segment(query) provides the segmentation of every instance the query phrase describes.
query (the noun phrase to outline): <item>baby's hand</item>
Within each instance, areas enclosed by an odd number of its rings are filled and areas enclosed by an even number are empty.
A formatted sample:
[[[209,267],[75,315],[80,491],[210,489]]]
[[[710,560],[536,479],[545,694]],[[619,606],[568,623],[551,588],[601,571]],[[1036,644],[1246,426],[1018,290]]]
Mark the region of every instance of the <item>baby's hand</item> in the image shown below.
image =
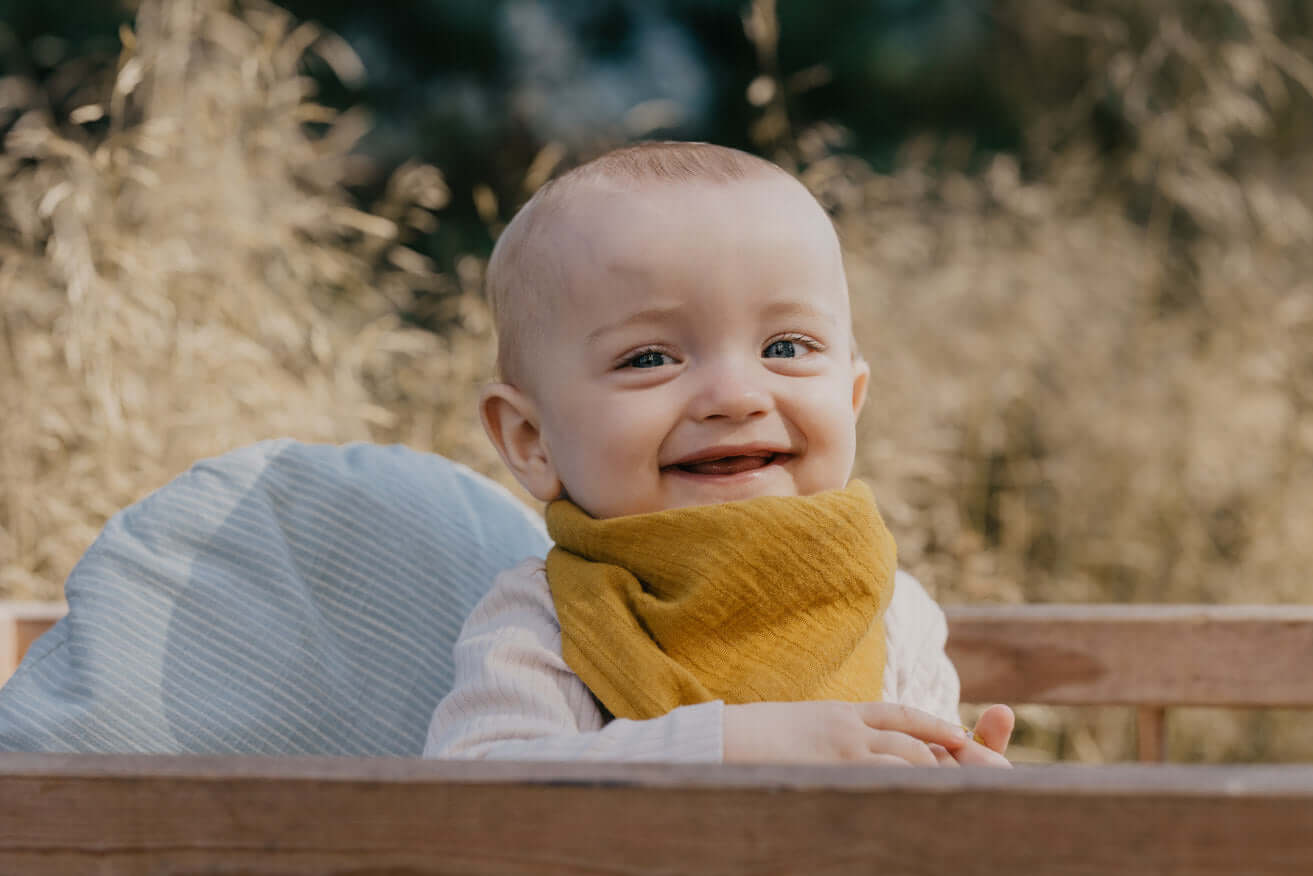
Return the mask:
[[[936,766],[943,758],[932,747],[952,758],[971,743],[969,734],[960,726],[913,708],[887,703],[852,703],[833,701],[809,701],[805,702],[770,702],[726,706],[724,712],[724,753],[726,762],[826,763],[857,762]]]
[[[956,763],[963,765],[1011,767],[1010,762],[1006,759],[1005,754],[1015,722],[1014,712],[1007,705],[995,705],[988,708],[980,717],[973,732],[973,741],[957,750],[952,756]],[[946,759],[940,755],[941,763]]]

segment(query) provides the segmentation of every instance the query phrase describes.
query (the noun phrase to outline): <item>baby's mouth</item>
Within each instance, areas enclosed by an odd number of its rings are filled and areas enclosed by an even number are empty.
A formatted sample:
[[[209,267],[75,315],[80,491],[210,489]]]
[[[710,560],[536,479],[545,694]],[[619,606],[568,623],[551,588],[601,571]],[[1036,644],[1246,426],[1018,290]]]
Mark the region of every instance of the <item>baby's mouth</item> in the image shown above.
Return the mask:
[[[787,454],[771,453],[754,453],[713,458],[678,464],[670,467],[689,473],[701,475],[731,475],[762,468],[787,458]]]

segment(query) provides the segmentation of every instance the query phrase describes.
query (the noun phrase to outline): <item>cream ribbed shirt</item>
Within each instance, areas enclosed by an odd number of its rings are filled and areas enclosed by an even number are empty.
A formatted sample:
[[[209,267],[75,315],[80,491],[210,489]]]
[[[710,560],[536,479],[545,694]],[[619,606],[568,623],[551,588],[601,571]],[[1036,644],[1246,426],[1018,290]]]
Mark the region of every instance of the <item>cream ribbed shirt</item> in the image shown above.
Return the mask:
[[[452,689],[434,711],[424,752],[425,757],[533,760],[592,760],[682,762],[719,762],[723,759],[722,702],[716,701],[678,708],[659,718],[640,721],[621,719],[607,721],[586,686],[568,667],[561,655],[561,634],[542,559],[533,559],[500,574],[465,623],[454,647],[455,676]],[[885,619],[887,646],[882,699],[918,708],[956,723],[960,682],[944,651],[948,628],[942,611],[913,577],[900,571]]]

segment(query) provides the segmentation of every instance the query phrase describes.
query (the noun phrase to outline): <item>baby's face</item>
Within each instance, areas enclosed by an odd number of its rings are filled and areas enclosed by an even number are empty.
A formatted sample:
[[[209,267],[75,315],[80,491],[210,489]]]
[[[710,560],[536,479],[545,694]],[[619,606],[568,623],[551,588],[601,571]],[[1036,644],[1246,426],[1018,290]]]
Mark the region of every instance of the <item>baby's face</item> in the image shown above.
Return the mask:
[[[590,190],[579,194],[552,234],[565,263],[564,287],[525,361],[543,447],[565,495],[594,517],[603,518],[763,496],[807,495],[846,484],[855,456],[855,423],[869,373],[852,349],[848,294],[837,240],[823,211],[800,185],[786,177],[770,175],[721,185],[659,184],[637,194]]]

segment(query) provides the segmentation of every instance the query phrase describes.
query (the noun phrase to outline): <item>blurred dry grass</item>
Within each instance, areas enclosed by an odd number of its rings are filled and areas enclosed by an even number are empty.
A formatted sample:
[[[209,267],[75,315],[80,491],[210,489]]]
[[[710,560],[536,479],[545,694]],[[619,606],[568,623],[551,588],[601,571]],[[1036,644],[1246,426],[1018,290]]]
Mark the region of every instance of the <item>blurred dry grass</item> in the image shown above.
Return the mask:
[[[125,48],[111,82],[87,85],[88,101],[68,119],[53,119],[29,90],[10,82],[8,111],[21,113],[0,153],[0,395],[6,406],[0,428],[0,593],[45,599],[59,595],[63,579],[109,515],[203,457],[263,438],[288,435],[311,441],[398,440],[489,465],[494,458],[477,439],[472,389],[487,366],[488,322],[477,300],[403,244],[412,227],[430,228],[448,193],[437,169],[403,166],[372,213],[355,211],[340,186],[362,119],[337,117],[310,102],[309,85],[297,72],[302,53],[320,46],[321,35],[271,6],[249,3],[237,18],[226,2],[143,2],[135,34],[125,33]],[[404,327],[397,315],[417,289],[445,291],[449,337]],[[320,134],[307,135],[304,122],[319,123]]]
[[[999,2],[996,13],[1016,44],[999,58],[1001,77],[1031,101],[1050,101],[1028,131],[1023,155],[998,157],[979,173],[965,173],[966,144],[924,139],[907,143],[899,172],[884,177],[841,157],[827,157],[817,135],[803,176],[835,209],[850,255],[860,338],[875,366],[859,471],[873,481],[899,541],[900,559],[944,601],[1306,602],[1313,598],[1313,238],[1313,167],[1307,154],[1313,73],[1306,46],[1278,35],[1295,29],[1295,5],[1225,0],[1150,5],[1104,0],[1080,6]],[[1309,718],[1296,714],[1229,717],[1193,709],[1172,721],[1173,749],[1193,758],[1313,758]],[[1130,755],[1132,715],[1028,709],[1022,740],[1089,761]]]
[[[898,172],[885,176],[840,153],[841,131],[789,129],[785,88],[765,88],[759,137],[833,208],[849,254],[858,337],[874,367],[858,473],[872,481],[899,542],[902,562],[942,600],[1306,602],[1313,592],[1313,282],[1313,240],[1309,34],[1294,5],[1243,0],[1042,4],[997,0],[996,13],[1009,42],[995,74],[1030,109],[1024,152],[975,167],[970,144],[923,137],[907,143]],[[296,65],[305,50],[341,55],[343,46],[261,3],[149,0],[113,77],[72,119],[56,119],[16,82],[0,90],[10,112],[22,112],[0,153],[0,399],[0,594],[55,597],[68,570],[109,515],[202,457],[265,437],[393,441],[445,453],[505,479],[479,432],[472,399],[492,357],[476,259],[444,277],[404,244],[409,233],[431,228],[446,193],[436,169],[405,166],[370,213],[354,211],[340,187],[363,122],[315,107]],[[1232,717],[1194,710],[1172,719],[1172,748],[1189,759],[1313,759],[1309,719],[1289,713]],[[1030,756],[1103,761],[1131,756],[1130,715],[1028,708],[1019,739]],[[439,292],[441,336],[405,327],[400,319],[417,289]],[[746,22],[771,77],[772,4],[757,0]]]

